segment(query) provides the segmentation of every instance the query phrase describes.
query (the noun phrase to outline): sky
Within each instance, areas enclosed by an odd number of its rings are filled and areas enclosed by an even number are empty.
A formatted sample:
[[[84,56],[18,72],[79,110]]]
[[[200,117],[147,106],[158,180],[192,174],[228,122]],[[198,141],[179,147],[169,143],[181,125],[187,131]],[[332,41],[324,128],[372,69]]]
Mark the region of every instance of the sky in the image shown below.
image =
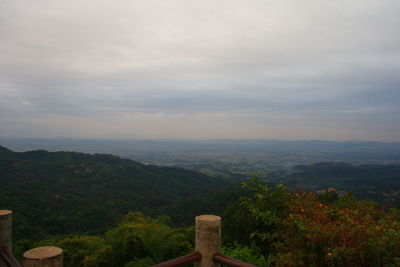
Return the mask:
[[[400,0],[245,0],[157,0],[99,0],[93,1],[71,0],[0,0],[0,137],[35,138],[65,137],[70,138],[115,138],[252,139],[295,139],[400,141]]]

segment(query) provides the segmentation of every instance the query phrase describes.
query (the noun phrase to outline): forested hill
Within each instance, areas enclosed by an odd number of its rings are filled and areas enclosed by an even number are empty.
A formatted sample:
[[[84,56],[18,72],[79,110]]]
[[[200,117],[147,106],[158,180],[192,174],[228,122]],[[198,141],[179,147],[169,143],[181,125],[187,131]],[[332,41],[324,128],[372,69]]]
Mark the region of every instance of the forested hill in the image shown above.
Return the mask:
[[[301,165],[294,168],[293,173],[286,178],[289,185],[300,185],[313,190],[324,189],[329,187],[333,187],[342,190],[354,193],[359,199],[370,199],[381,202],[399,200],[400,192],[400,165],[363,165],[357,166],[340,162],[326,162],[306,166]]]
[[[13,209],[14,217],[16,238],[41,238],[47,235],[65,233],[94,232],[106,229],[130,210],[144,212],[151,215],[159,214],[163,207],[169,205],[179,198],[212,189],[228,183],[224,180],[210,177],[203,174],[180,168],[161,167],[146,165],[130,160],[111,155],[94,155],[72,152],[49,152],[41,150],[18,153],[0,146],[0,209]]]

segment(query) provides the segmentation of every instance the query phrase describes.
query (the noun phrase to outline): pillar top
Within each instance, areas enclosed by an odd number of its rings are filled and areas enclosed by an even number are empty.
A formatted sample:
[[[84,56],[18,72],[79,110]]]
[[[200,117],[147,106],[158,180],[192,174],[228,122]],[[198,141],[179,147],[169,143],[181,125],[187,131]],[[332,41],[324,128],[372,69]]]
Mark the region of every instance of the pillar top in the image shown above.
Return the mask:
[[[2,216],[12,214],[12,211],[10,210],[0,210],[0,216]]]
[[[27,251],[23,254],[24,259],[39,260],[46,259],[55,257],[60,255],[61,253],[62,255],[62,249],[57,247],[51,246],[42,246],[44,247],[39,247],[31,249]]]
[[[212,215],[198,215],[200,216],[196,216],[196,221],[205,221],[209,222],[220,221],[221,219],[221,217],[220,216]]]

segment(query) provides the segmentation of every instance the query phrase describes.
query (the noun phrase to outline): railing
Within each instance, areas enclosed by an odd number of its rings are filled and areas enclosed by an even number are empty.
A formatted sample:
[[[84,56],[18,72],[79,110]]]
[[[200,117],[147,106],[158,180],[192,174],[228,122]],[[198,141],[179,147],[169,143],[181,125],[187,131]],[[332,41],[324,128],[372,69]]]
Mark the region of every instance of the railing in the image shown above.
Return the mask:
[[[221,217],[212,215],[202,215],[196,217],[196,233],[195,252],[169,261],[153,265],[153,267],[177,267],[193,263],[198,267],[218,267],[222,264],[232,267],[255,267],[255,266],[245,262],[220,254],[221,240]],[[23,267],[51,266],[56,267],[62,267],[63,257],[61,248],[49,246],[35,248],[27,251],[23,255]],[[12,211],[4,210],[0,210],[0,266],[17,267],[22,267],[14,257],[9,249],[11,246]]]
[[[219,252],[221,244],[221,219],[219,216],[209,215],[196,216],[196,251],[193,253],[168,261],[151,266],[154,267],[176,267],[183,266],[187,264],[196,263],[198,267],[217,267],[223,264],[232,267],[256,267],[253,265],[242,261],[220,254]]]
[[[199,252],[195,252],[190,254],[189,254],[169,261],[154,265],[152,266],[155,267],[177,267],[182,266],[193,263],[200,262],[202,257],[202,256]],[[213,258],[214,262],[224,264],[231,267],[254,267],[254,265],[244,262],[218,253],[213,256]]]
[[[0,266],[3,266],[5,263],[7,267],[23,267],[11,253],[9,249],[6,245],[2,244],[0,244]]]
[[[62,249],[57,247],[49,246],[44,246],[31,249],[23,253],[23,267],[62,267],[63,263],[63,258]],[[22,266],[11,253],[12,241],[12,210],[0,210],[0,267],[22,267]]]
[[[253,265],[239,260],[220,254],[221,253],[216,253],[213,258],[215,262],[221,263],[231,267],[256,267]]]
[[[202,257],[202,256],[199,252],[195,252],[190,254],[165,262],[158,264],[152,266],[155,267],[176,267],[183,266],[187,264],[195,263],[201,261]]]

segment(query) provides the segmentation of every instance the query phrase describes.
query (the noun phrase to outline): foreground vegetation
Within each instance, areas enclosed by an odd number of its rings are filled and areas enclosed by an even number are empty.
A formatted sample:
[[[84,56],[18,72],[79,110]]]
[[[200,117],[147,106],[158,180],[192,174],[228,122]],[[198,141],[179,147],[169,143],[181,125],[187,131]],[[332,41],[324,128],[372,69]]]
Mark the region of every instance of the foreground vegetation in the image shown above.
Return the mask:
[[[235,205],[231,207],[227,217],[227,227],[226,232],[229,241],[252,246],[263,255],[270,258],[277,266],[400,266],[400,211],[394,208],[387,210],[373,202],[358,201],[350,194],[346,194],[340,197],[335,190],[331,190],[321,195],[306,192],[300,193],[290,193],[284,186],[277,186],[276,190],[272,190],[255,180],[252,185],[246,186],[253,191],[253,196],[249,198],[243,198]]]
[[[396,209],[385,209],[372,202],[356,201],[351,194],[340,196],[333,189],[321,195],[306,192],[300,193],[291,193],[283,185],[272,189],[255,179],[252,183],[244,185],[253,193],[248,197],[242,197],[228,209],[223,219],[223,238],[224,242],[223,253],[260,266],[400,266],[400,211]],[[169,225],[168,217],[162,216],[154,219],[137,212],[129,212],[116,227],[111,229],[105,235],[73,235],[55,238],[38,243],[35,245],[55,245],[63,248],[65,252],[65,266],[147,266],[189,253],[193,250],[194,228],[174,228]]]

